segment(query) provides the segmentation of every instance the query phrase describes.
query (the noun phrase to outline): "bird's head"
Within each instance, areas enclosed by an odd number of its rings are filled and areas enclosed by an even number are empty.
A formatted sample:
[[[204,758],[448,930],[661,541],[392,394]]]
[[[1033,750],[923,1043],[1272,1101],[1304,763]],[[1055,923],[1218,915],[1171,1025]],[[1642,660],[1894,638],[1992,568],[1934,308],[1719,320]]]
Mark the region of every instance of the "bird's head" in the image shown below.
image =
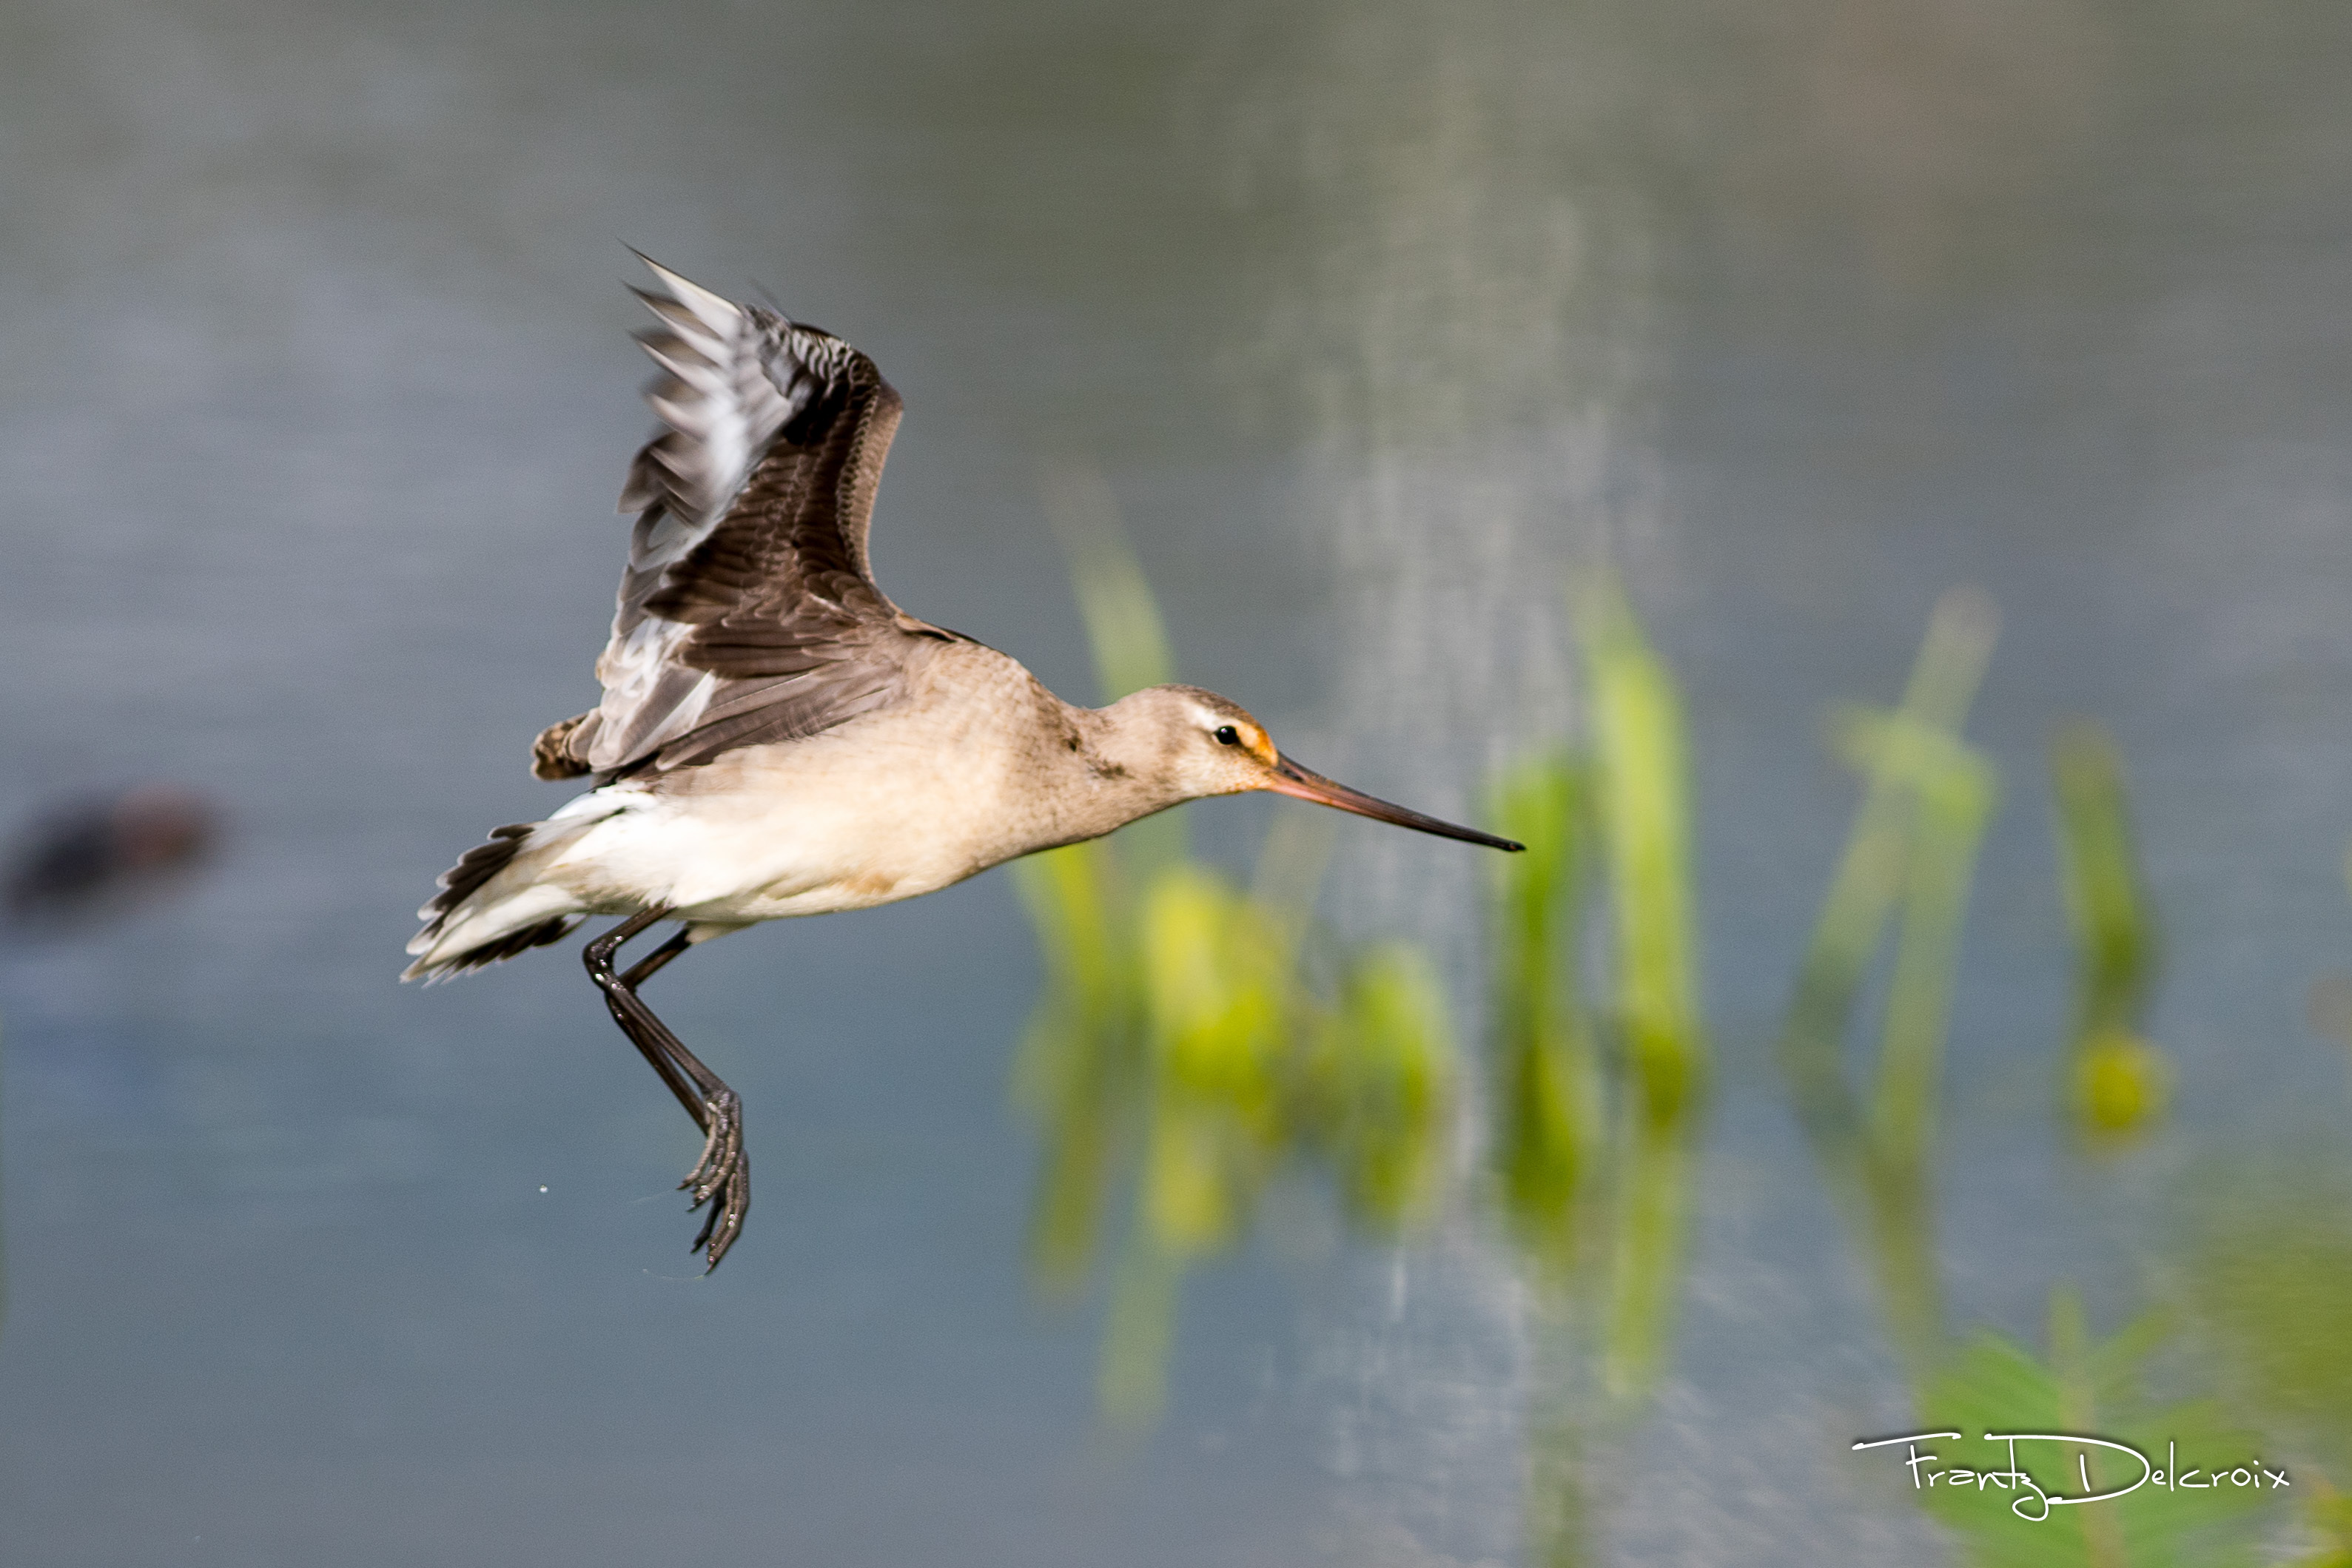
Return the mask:
[[[1256,791],[1280,793],[1422,831],[1511,852],[1523,850],[1519,843],[1444,821],[1371,797],[1308,769],[1284,755],[1260,723],[1238,704],[1197,687],[1165,685],[1132,694],[1106,711],[1117,728],[1148,741],[1152,768],[1180,800]]]

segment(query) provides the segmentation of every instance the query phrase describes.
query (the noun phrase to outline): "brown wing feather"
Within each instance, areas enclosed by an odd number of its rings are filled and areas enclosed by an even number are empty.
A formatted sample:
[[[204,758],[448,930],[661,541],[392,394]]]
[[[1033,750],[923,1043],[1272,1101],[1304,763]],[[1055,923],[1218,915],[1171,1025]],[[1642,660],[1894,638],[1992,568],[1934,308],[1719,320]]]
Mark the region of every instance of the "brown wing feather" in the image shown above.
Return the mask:
[[[896,698],[911,638],[951,636],[900,613],[871,579],[866,546],[873,501],[902,403],[870,360],[836,338],[755,307],[737,306],[656,267],[668,296],[646,296],[664,323],[639,337],[665,373],[647,391],[667,427],[636,455],[622,503],[641,507],[610,643],[597,668],[607,692],[599,711],[561,738],[555,748],[603,776],[650,763],[665,768],[699,762],[734,747],[810,736]]]
[[[865,355],[852,351],[841,377],[782,429],[722,521],[675,567],[644,605],[647,614],[696,627],[680,652],[689,665],[733,676],[797,674],[817,649],[857,622],[895,622],[898,612],[866,573],[865,538],[884,457],[900,415],[900,400]]]

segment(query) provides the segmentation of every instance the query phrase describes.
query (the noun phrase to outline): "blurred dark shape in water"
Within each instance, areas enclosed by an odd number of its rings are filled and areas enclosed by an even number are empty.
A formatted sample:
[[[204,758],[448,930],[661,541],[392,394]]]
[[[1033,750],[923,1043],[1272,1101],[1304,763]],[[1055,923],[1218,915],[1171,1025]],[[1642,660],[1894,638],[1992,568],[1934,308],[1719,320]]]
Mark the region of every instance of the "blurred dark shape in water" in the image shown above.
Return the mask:
[[[2120,751],[2104,727],[2088,719],[2063,725],[2050,745],[2062,887],[2077,955],[2076,1003],[2068,1081],[2075,1124],[2086,1134],[2112,1139],[2142,1132],[2160,1115],[2169,1096],[2170,1072],[2163,1055],[2144,1037],[2143,1023],[2161,960],[2158,935],[2136,851]]]
[[[221,837],[220,813],[206,798],[186,786],[152,781],[110,795],[85,794],[55,803],[22,831],[8,857],[5,900],[9,919],[18,926],[57,928],[85,924],[127,912],[183,886],[187,874],[216,852]]]

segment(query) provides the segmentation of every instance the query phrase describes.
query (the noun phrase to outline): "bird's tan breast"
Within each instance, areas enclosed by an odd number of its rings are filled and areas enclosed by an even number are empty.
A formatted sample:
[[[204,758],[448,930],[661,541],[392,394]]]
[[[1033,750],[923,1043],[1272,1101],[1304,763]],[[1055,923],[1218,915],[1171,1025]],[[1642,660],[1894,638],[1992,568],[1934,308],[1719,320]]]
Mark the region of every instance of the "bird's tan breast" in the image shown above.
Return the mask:
[[[1104,829],[1074,830],[1073,808],[1091,793],[1083,744],[1066,710],[1013,660],[973,644],[953,644],[927,663],[905,704],[803,740],[743,748],[661,781],[662,805],[685,835],[709,841],[677,879],[676,903],[757,919],[866,906],[929,893],[1032,849]]]

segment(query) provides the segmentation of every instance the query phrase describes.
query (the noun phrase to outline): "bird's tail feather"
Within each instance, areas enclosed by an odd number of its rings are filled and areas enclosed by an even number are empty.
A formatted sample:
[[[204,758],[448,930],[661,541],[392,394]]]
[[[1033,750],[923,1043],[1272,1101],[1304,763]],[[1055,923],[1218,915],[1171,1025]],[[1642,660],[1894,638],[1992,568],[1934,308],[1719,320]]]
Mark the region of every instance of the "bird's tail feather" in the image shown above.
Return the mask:
[[[453,868],[440,877],[438,893],[417,914],[426,924],[406,947],[416,958],[402,975],[403,979],[446,979],[563,938],[585,917],[569,891],[545,883],[528,882],[511,889],[493,885],[549,823],[524,823],[498,827],[486,842],[468,851]]]

